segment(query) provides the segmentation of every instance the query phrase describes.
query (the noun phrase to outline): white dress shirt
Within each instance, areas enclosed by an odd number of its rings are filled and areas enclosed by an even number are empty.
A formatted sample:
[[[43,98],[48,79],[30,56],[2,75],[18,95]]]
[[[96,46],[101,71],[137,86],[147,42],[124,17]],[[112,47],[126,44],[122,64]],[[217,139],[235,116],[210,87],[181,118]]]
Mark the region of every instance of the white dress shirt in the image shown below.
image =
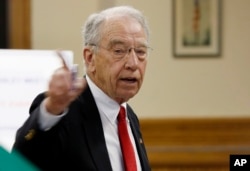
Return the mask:
[[[87,82],[94,97],[97,107],[99,111],[103,127],[106,144],[112,168],[113,171],[124,171],[124,166],[123,162],[121,149],[118,134],[117,121],[117,117],[120,109],[120,105],[115,101],[108,96],[100,89],[96,86],[88,76],[86,76]],[[56,116],[51,114],[46,111],[45,106],[42,102],[40,109],[41,116],[40,114],[39,122],[41,129],[46,130],[48,130],[60,120],[63,116],[67,114],[68,110],[65,111],[62,115]],[[129,135],[135,152],[136,161],[137,165],[137,171],[141,171],[141,167],[139,157],[137,152],[135,143],[131,128],[129,122],[128,117],[127,119],[127,123]],[[126,107],[126,103],[123,103],[122,106]]]

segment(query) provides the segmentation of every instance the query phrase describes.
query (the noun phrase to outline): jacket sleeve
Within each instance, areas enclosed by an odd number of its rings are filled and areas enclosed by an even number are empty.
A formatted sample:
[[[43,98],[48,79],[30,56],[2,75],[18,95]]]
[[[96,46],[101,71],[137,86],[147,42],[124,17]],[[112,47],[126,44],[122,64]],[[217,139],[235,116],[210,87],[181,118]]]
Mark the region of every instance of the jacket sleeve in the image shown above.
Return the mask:
[[[58,156],[47,155],[54,150],[59,151],[58,148],[60,148],[60,144],[58,136],[55,136],[58,129],[56,126],[52,129],[49,131],[44,131],[39,128],[38,119],[39,114],[40,110],[40,105],[42,101],[43,101],[45,97],[45,93],[42,93],[37,96],[32,103],[29,112],[30,112],[30,116],[28,118],[24,123],[17,131],[15,140],[14,144],[12,148],[12,152],[17,152],[35,164],[40,167],[50,165],[50,163],[45,164],[44,162],[53,162],[53,158],[60,156],[61,155],[57,153]],[[47,159],[49,160],[44,160],[44,156]]]

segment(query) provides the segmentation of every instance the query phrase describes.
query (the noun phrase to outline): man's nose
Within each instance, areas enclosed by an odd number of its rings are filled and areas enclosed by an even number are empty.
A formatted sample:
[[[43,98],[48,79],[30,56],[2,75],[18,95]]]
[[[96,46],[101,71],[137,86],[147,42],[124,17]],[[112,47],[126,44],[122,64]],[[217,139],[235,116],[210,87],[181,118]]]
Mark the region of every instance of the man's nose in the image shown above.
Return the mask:
[[[139,61],[138,60],[137,54],[136,53],[134,49],[135,48],[130,48],[132,49],[129,49],[127,56],[126,67],[127,68],[134,70],[137,69]]]

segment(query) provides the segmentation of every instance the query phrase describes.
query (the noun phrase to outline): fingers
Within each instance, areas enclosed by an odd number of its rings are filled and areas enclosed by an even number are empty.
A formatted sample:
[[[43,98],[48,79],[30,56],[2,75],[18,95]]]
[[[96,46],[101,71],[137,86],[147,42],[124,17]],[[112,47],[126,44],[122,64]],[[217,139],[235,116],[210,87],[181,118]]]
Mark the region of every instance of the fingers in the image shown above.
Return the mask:
[[[53,94],[65,94],[71,87],[71,75],[69,71],[64,69],[65,68],[58,68],[53,74],[49,83],[49,92],[53,92]]]
[[[74,88],[75,89],[71,89],[71,83],[69,78],[66,78],[61,75],[54,75],[51,80],[49,86],[48,94],[46,104],[47,102],[46,107],[47,111],[53,114],[57,115],[63,112],[70,104],[73,101],[78,97],[87,86],[87,83],[85,78],[77,78],[73,84]]]
[[[78,78],[74,83],[74,89],[71,89],[69,92],[69,97],[71,102],[77,98],[82,92],[83,91],[85,90],[87,86],[87,82],[85,78]]]
[[[75,89],[71,90],[71,91],[75,92],[74,91],[79,95],[79,93],[80,93],[85,90],[87,86],[87,82],[85,78],[77,78],[73,84],[74,88]]]
[[[61,51],[57,51],[58,56],[61,60],[63,65],[62,67],[57,69],[53,74],[49,83],[47,94],[47,98],[45,102],[47,104],[45,104],[47,111],[53,114],[57,115],[61,113],[69,106],[72,101],[76,99],[87,86],[87,83],[85,78],[77,78],[77,67],[75,64],[70,70],[68,67],[62,55]]]
[[[68,92],[71,86],[70,73],[69,71],[64,68],[58,68],[53,74],[49,83],[47,94],[47,99],[45,102],[45,104],[47,111],[51,113],[56,115],[61,113],[66,108],[69,103],[69,101]]]

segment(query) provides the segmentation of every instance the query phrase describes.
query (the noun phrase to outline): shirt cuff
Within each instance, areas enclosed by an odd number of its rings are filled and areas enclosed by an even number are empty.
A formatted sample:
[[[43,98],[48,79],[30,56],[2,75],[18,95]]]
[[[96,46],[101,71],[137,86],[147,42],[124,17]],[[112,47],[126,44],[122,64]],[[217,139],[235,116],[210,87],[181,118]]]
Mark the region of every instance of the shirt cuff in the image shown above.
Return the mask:
[[[50,129],[60,121],[68,112],[68,108],[64,110],[64,112],[62,114],[58,115],[54,115],[48,112],[46,109],[44,101],[43,101],[40,106],[40,111],[38,121],[40,128],[41,129],[45,131],[48,131]]]

